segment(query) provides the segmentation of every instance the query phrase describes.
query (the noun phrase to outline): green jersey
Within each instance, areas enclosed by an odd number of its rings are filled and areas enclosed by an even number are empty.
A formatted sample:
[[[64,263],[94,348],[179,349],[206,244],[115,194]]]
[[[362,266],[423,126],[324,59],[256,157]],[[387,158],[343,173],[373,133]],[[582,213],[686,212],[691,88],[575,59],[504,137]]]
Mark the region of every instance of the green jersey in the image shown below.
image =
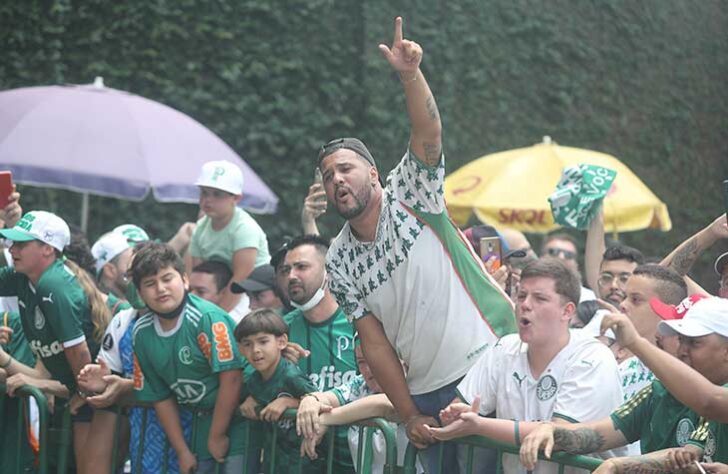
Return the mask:
[[[93,360],[100,346],[93,339],[93,325],[91,321],[89,305],[84,292],[72,271],[65,266],[61,260],[56,260],[42,274],[35,286],[25,275],[7,267],[0,269],[0,296],[17,296],[24,333],[34,354],[41,359],[52,378],[67,386],[71,391],[75,390],[76,384],[74,375],[64,353],[64,348],[70,348],[86,341]]]
[[[310,379],[318,391],[326,391],[350,382],[357,374],[357,368],[354,350],[354,329],[341,308],[337,308],[333,315],[325,321],[318,323],[311,323],[305,317],[302,311],[297,309],[285,315],[284,319],[289,326],[289,340],[299,344],[305,349],[311,351],[309,357],[299,359],[299,367]],[[349,448],[346,429],[336,429],[335,452],[335,466],[334,471],[338,473],[353,472],[353,465]]]
[[[211,457],[207,449],[207,439],[219,386],[219,372],[242,369],[244,365],[233,336],[233,321],[225,312],[215,305],[193,295],[188,295],[185,307],[171,330],[166,331],[160,326],[158,315],[149,312],[139,317],[133,330],[134,366],[134,387],[136,399],[143,402],[158,402],[174,396],[181,408],[199,411],[197,434],[190,447],[199,459],[207,459]],[[245,421],[235,416],[227,432],[230,439],[230,454],[242,454],[245,446]]]
[[[701,417],[698,428],[692,434],[688,443],[693,444],[704,449],[703,458],[705,462],[715,462],[728,464],[728,424],[707,420]],[[722,387],[728,388],[728,383]]]
[[[275,371],[269,380],[265,381],[257,370],[247,381],[247,390],[259,404],[261,409],[277,399],[282,397],[299,398],[304,394],[316,391],[315,387],[304,373],[297,366],[286,359],[281,357]],[[266,424],[266,438],[265,447],[270,446],[272,432],[277,429],[276,473],[285,473],[293,471],[299,462],[303,463],[302,472],[309,473],[323,472],[325,465],[323,461],[325,455],[322,451],[319,461],[312,461],[307,457],[301,458],[299,452],[301,440],[296,433],[295,420],[289,419],[281,419],[276,425]]]
[[[356,360],[354,352],[354,329],[340,307],[330,318],[320,323],[311,323],[304,316],[303,312],[297,309],[286,314],[284,318],[289,327],[289,340],[298,344],[310,351],[310,356],[299,360],[299,366],[304,373],[308,375],[318,391],[326,391],[349,381],[356,376],[357,372]]]
[[[24,432],[19,433],[17,429],[18,425],[18,417],[23,416],[21,399],[14,397],[9,397],[2,394],[0,398],[0,427],[4,427],[0,432],[0,472],[15,472],[15,464],[17,460],[22,468],[31,469],[33,461],[33,454]],[[7,321],[7,326],[14,331],[8,344],[2,346],[4,351],[21,363],[33,367],[35,363],[35,358],[24,335],[20,315],[14,312],[8,312],[1,315],[0,324],[4,325]],[[18,441],[22,444],[20,452],[20,459],[17,459],[17,452],[16,448]]]
[[[642,453],[646,453],[674,447],[684,446],[688,441],[699,419],[698,415],[674,398],[659,381],[655,380],[649,385],[638,392],[629,400],[616,409],[610,416],[615,428],[623,433],[629,443],[639,440]]]

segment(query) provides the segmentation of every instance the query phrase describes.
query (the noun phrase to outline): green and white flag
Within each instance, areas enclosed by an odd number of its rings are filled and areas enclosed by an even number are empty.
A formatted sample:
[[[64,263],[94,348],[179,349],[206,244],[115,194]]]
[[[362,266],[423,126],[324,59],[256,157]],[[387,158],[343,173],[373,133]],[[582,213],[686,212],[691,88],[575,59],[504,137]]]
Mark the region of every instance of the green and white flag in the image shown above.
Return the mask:
[[[553,216],[555,222],[564,226],[582,230],[586,229],[597,211],[601,202],[608,192],[616,177],[616,171],[595,165],[582,164],[565,168],[554,192],[548,199],[550,203]]]

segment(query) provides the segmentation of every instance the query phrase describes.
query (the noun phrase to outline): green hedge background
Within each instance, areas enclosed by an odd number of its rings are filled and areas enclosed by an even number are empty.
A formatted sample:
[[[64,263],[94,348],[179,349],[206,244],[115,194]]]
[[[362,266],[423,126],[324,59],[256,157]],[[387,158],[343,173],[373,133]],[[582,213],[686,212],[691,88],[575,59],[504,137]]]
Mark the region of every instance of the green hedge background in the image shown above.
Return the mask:
[[[281,197],[278,215],[259,218],[274,248],[286,234],[298,234],[301,202],[311,181],[318,147],[333,136],[359,136],[369,145],[382,170],[388,170],[403,153],[409,130],[400,86],[376,48],[378,43],[391,41],[393,16],[403,15],[405,36],[422,44],[425,52],[423,68],[440,106],[449,171],[486,153],[531,145],[547,134],[562,145],[595,149],[620,157],[669,207],[675,229],[670,234],[648,231],[621,235],[623,240],[659,257],[722,212],[721,181],[728,177],[728,11],[721,0],[642,0],[461,0],[382,1],[334,0],[155,0],[116,2],[101,0],[70,1],[7,0],[0,3],[0,89],[63,83],[90,83],[99,74],[108,86],[133,92],[177,108],[205,124],[230,144]],[[126,202],[92,196],[89,232],[91,239],[115,225],[134,220],[158,237],[169,238],[183,221],[195,218],[195,205]],[[48,208],[77,223],[81,196],[69,192],[22,187],[24,208]],[[694,276],[710,290],[717,289],[711,266],[723,243],[695,265]],[[328,215],[322,221],[322,232],[333,236],[342,222]]]

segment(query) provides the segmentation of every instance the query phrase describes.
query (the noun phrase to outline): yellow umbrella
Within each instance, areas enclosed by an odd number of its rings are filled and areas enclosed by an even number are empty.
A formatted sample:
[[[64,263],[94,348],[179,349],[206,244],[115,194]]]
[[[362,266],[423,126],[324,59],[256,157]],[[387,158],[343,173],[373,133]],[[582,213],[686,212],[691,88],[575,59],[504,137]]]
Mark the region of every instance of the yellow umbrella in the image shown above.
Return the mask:
[[[544,136],[544,142],[530,147],[506,151],[484,156],[471,162],[450,174],[445,181],[445,195],[448,208],[453,219],[460,225],[464,225],[473,213],[482,221],[497,227],[512,228],[527,232],[545,233],[558,227],[554,222],[547,197],[554,191],[565,167],[584,163],[609,168],[617,172],[617,176],[604,202],[605,230],[609,232],[621,232],[655,228],[665,231],[671,230],[671,223],[667,208],[632,171],[615,157],[595,151],[560,146]]]

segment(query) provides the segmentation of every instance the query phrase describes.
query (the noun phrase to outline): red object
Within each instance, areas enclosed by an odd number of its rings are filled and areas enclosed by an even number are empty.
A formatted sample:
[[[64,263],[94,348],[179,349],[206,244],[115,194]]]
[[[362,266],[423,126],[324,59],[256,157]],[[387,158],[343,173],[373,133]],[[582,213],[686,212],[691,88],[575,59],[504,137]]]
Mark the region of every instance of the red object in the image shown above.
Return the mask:
[[[708,298],[708,296],[701,294],[694,294],[687,297],[676,306],[664,303],[657,298],[650,299],[649,303],[653,311],[664,320],[679,320],[683,318],[694,304],[703,299]]]
[[[0,171],[0,209],[4,209],[8,205],[10,196],[13,191],[12,172],[8,171]]]

